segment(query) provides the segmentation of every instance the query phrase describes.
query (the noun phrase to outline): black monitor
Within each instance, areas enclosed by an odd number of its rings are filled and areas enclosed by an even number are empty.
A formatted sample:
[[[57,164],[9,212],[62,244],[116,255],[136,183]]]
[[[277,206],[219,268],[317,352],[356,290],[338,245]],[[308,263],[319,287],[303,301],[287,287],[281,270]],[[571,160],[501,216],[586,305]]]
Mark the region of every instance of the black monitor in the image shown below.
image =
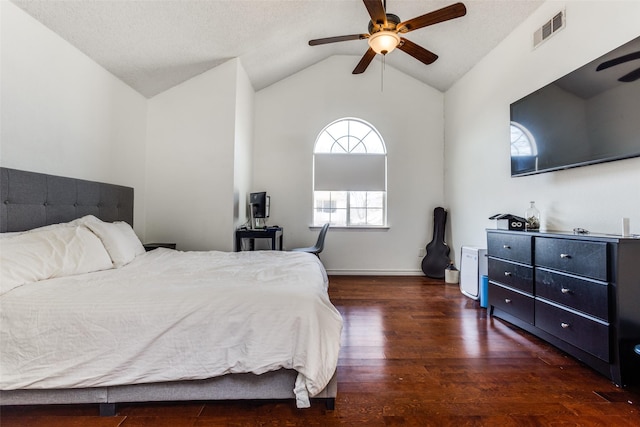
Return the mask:
[[[252,216],[254,218],[269,218],[269,210],[270,198],[266,192],[257,192],[255,193],[250,193],[250,201]]]

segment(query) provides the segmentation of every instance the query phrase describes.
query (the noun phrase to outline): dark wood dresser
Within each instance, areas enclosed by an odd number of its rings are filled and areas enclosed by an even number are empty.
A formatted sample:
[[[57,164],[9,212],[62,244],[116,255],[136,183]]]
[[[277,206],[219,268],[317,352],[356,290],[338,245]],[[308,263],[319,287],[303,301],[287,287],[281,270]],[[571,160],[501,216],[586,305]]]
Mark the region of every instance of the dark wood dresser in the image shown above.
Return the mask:
[[[634,352],[634,346],[640,343],[640,239],[618,237],[611,235],[581,234],[554,232],[518,232],[503,230],[487,230],[487,243],[489,286],[488,298],[491,315],[501,318],[537,336],[582,361],[621,386],[640,384],[640,356]]]

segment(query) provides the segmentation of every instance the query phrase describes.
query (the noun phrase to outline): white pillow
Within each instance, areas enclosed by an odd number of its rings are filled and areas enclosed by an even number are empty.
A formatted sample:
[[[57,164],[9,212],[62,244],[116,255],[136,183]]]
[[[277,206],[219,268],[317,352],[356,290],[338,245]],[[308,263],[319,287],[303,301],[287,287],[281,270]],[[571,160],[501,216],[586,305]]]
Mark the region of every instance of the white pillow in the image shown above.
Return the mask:
[[[92,230],[101,240],[116,268],[122,267],[132,261],[138,255],[145,253],[144,247],[139,239],[129,224],[125,222],[116,222],[110,223],[99,221],[90,221],[86,222],[86,226]]]
[[[20,234],[10,238],[0,239],[0,295],[12,289],[21,285],[51,278],[80,274],[112,268],[111,260],[104,246],[98,237],[83,225],[75,227],[60,227]]]
[[[94,221],[102,221],[96,217],[92,215],[86,215],[86,216],[73,220],[69,222],[52,224],[28,230],[25,231],[0,233],[0,239],[7,238],[26,233],[30,233],[50,230],[62,227],[73,227],[81,225],[85,225],[87,222]]]
[[[24,232],[6,232],[4,233],[0,233],[0,239],[4,239],[14,237],[23,233]]]
[[[101,222],[101,220],[93,215],[86,215],[84,216],[76,219],[69,222],[68,224],[75,225],[85,225],[89,222]]]

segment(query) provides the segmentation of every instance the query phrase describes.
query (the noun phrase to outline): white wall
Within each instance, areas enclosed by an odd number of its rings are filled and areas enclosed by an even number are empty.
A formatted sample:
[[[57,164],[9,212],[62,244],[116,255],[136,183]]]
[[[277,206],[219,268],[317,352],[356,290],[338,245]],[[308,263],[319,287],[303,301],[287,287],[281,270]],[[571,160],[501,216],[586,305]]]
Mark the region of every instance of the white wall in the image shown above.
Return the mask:
[[[135,229],[140,236],[144,235],[144,212],[145,198],[144,189],[146,110],[146,99],[102,68],[92,60],[10,2],[0,0],[1,26],[1,72],[0,95],[1,103],[0,164],[5,167],[133,186],[135,190]]]
[[[317,237],[318,229],[308,229],[312,221],[312,154],[316,137],[327,124],[341,117],[358,117],[374,125],[383,136],[388,152],[388,230],[358,230],[330,229],[321,258],[329,271],[335,273],[421,274],[418,253],[431,240],[433,208],[443,204],[443,94],[388,66],[384,72],[384,91],[381,91],[380,63],[376,60],[364,74],[357,76],[350,74],[360,58],[336,55],[256,93],[253,163],[254,167],[252,191],[267,190],[271,197],[271,217],[268,223],[284,226],[284,246],[288,248],[312,245]]]
[[[461,245],[486,246],[485,229],[496,226],[486,218],[495,213],[511,213],[523,215],[529,201],[534,200],[542,212],[542,229],[565,230],[581,227],[595,232],[620,233],[622,217],[630,217],[632,233],[640,233],[640,158],[631,159],[526,177],[510,178],[509,143],[509,104],[514,101],[606,53],[640,35],[640,1],[548,1],[445,94],[445,192],[451,215],[453,235],[452,244],[458,257]],[[566,7],[567,26],[536,49],[532,50],[532,33],[557,12]]]
[[[234,175],[234,226],[237,228],[245,223],[249,216],[247,196],[250,190],[252,171],[253,129],[255,92],[245,71],[238,60],[237,86],[235,120]]]
[[[149,100],[148,119],[146,241],[165,241],[177,243],[179,250],[233,250],[234,222],[234,174],[235,156],[237,84],[240,65],[238,59],[234,59],[168,90]],[[243,77],[242,90],[246,92],[246,82]],[[243,100],[250,99],[250,95],[244,94]],[[241,128],[246,134],[246,123]]]

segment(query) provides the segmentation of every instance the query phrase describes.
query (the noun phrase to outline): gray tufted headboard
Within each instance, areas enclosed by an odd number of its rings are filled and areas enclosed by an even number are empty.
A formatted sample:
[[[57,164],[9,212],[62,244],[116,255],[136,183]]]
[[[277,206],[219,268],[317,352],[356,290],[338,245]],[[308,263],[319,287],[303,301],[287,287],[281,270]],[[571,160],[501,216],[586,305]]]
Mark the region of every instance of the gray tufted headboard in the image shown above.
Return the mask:
[[[105,221],[126,221],[133,226],[133,211],[134,193],[133,188],[116,185],[5,168],[0,168],[0,232],[24,231],[46,225],[70,221],[91,214]]]

